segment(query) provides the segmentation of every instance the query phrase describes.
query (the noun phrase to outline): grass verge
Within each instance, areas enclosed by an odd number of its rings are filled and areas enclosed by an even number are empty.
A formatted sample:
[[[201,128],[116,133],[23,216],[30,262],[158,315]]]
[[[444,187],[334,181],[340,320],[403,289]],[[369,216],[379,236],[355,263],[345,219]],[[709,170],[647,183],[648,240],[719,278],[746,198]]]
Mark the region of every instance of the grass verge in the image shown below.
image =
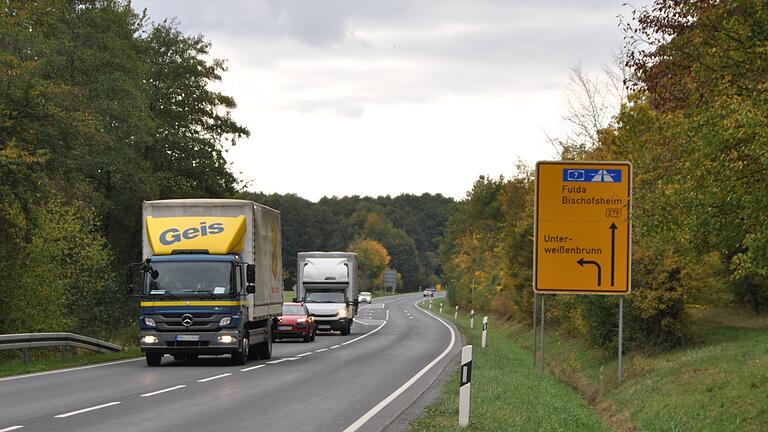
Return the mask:
[[[76,353],[68,353],[63,360],[58,352],[45,349],[30,350],[30,360],[28,364],[24,364],[20,354],[15,358],[8,358],[9,353],[6,353],[5,359],[0,362],[0,377],[47,371],[106,362],[130,358],[138,357],[142,355],[140,351],[137,347],[132,347],[125,351],[116,353],[98,353],[76,350]]]
[[[448,380],[440,401],[427,409],[427,415],[411,422],[411,430],[416,432],[429,431],[605,431],[611,430],[606,424],[575,391],[552,376],[532,368],[530,353],[509,340],[507,336],[497,331],[489,331],[487,349],[480,348],[480,320],[476,320],[475,329],[469,329],[468,317],[461,314],[456,324],[468,343],[473,345],[473,363],[470,425],[466,428],[458,428],[458,395],[459,373],[454,373]],[[445,299],[435,299],[432,312],[437,313],[440,303]],[[453,320],[453,310],[440,316]]]
[[[604,418],[614,431],[768,431],[768,317],[755,315],[748,311],[737,309],[710,309],[694,311],[693,321],[696,340],[692,345],[663,353],[629,353],[624,356],[624,380],[620,385],[616,378],[616,357],[601,350],[589,348],[583,341],[560,333],[553,327],[547,327],[546,338],[547,372],[572,387]],[[524,352],[530,364],[531,329],[514,323],[498,323],[492,318],[490,334],[502,338],[500,343],[513,344]],[[467,322],[468,318],[462,315],[459,322]]]

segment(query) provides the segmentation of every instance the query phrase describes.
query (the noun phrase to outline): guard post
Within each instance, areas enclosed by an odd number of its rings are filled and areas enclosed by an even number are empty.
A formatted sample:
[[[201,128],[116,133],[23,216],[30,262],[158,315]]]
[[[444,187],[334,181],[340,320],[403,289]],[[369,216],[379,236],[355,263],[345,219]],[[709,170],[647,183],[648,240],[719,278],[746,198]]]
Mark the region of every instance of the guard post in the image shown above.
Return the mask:
[[[461,368],[459,404],[459,426],[464,427],[468,426],[469,422],[470,408],[471,374],[472,372],[472,345],[462,347],[461,358]]]
[[[485,316],[483,317],[482,332],[481,343],[481,347],[484,348],[486,347],[487,334],[488,324],[488,318],[489,317]]]

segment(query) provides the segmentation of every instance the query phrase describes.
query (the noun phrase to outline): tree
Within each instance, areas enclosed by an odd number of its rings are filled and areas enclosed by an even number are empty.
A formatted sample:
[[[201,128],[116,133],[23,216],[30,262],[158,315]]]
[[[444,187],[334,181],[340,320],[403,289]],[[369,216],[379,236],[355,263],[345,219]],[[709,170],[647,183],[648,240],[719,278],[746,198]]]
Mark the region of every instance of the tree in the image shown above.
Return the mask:
[[[390,261],[390,257],[387,251],[382,244],[374,240],[366,239],[360,239],[349,245],[348,250],[358,253],[358,269],[361,280],[360,291],[370,291],[375,284],[377,280],[382,278],[383,273]]]

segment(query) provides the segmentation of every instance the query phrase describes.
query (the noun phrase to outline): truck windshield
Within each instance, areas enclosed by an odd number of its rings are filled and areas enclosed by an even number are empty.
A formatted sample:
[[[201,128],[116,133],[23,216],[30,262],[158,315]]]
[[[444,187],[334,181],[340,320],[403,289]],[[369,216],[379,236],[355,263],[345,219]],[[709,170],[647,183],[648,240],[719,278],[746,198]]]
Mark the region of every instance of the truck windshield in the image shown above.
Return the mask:
[[[178,295],[190,293],[213,294],[229,294],[232,290],[232,264],[228,262],[211,262],[198,261],[194,262],[152,262],[152,268],[157,271],[157,278],[153,278],[149,272],[145,275],[144,294],[155,294],[159,295],[167,293]]]
[[[311,291],[307,290],[304,301],[308,303],[346,303],[345,295],[344,291]]]

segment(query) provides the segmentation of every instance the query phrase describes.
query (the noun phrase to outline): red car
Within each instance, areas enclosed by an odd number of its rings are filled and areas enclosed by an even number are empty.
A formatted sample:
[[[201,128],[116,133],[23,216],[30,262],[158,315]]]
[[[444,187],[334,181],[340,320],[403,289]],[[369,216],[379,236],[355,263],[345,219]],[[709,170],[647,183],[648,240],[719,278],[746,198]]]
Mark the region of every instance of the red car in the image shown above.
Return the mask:
[[[304,303],[283,303],[282,316],[278,318],[277,325],[273,332],[273,339],[292,338],[302,338],[304,342],[315,341],[316,330],[314,317],[310,313]]]

